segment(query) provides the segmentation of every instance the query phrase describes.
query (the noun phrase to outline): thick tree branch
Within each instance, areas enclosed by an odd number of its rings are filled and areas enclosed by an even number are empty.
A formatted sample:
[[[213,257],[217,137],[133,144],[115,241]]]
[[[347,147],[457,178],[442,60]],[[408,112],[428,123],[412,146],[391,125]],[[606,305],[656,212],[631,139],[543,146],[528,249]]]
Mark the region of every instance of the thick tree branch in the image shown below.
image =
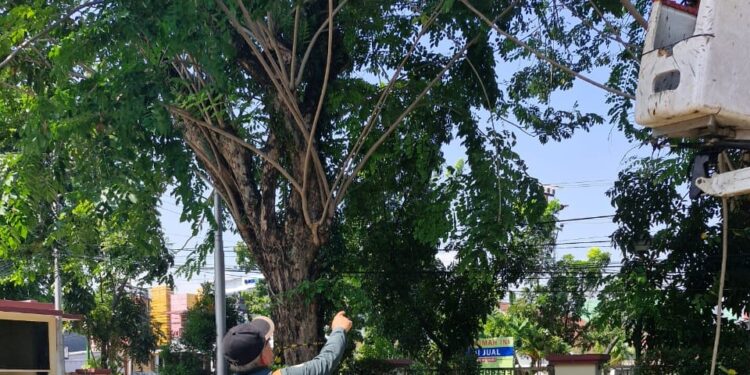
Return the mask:
[[[249,13],[245,14],[247,12],[242,5],[243,17],[245,20],[245,24],[249,30],[249,34],[254,36],[257,41],[261,49],[259,51],[267,56],[266,62],[271,70],[268,74],[283,83],[287,81],[283,65],[278,57],[274,55],[270,40],[266,31],[266,27],[258,22],[255,22],[250,19]],[[242,1],[237,0],[240,5]]]
[[[84,3],[75,7],[70,10],[62,17],[46,27],[37,34],[24,41],[5,58],[0,64],[0,70],[6,65],[22,50],[38,39],[42,37],[61,24],[74,14],[86,8],[94,6],[103,3],[103,0],[96,0]]]
[[[356,176],[365,164],[374,153],[396,129],[411,112],[416,108],[418,104],[451,67],[463,56],[470,46],[478,41],[482,34],[479,34],[468,42],[457,52],[453,56],[440,72],[435,76],[406,109],[397,118],[368,150],[361,161],[357,164],[351,174],[347,177],[338,193],[334,202],[334,207],[339,205],[345,195],[348,188]]]
[[[633,100],[635,100],[634,96],[617,89],[607,86],[579,73],[564,65],[554,60],[516,37],[501,29],[492,21],[479,11],[466,0],[460,0],[466,7],[474,13],[484,22],[498,33],[504,36],[517,45],[531,52],[538,58],[575,77],[613,94]]]
[[[184,137],[185,141],[194,152],[197,160],[201,161],[211,176],[213,176],[213,182],[204,177],[205,180],[219,189],[219,184],[223,186],[224,200],[229,203],[229,210],[236,217],[240,217],[240,206],[231,192],[232,191],[226,181],[224,170],[219,159],[220,155],[209,135],[204,128],[199,126],[190,120],[184,119],[183,122],[187,124],[192,123],[198,130],[200,134],[195,134],[196,130],[186,126],[184,131],[185,135]],[[205,142],[209,144],[213,158],[205,152],[203,142]],[[240,190],[236,180],[231,175],[230,177],[236,191]],[[170,110],[171,114],[176,117],[180,116]]]
[[[283,81],[288,82],[290,78],[286,69],[285,70],[286,63],[290,62],[291,58],[291,54],[289,50],[281,46],[275,36],[275,27],[272,15],[269,11],[267,15],[267,25],[259,23],[261,30],[265,33],[265,37],[272,49],[268,53],[274,52],[277,60]]]
[[[263,167],[263,171],[261,179],[261,194],[262,200],[260,216],[260,230],[265,233],[273,226],[277,224],[276,217],[276,197],[278,185],[278,172],[271,164],[267,163]],[[266,146],[269,157],[278,160],[279,156],[279,151],[276,138],[273,134],[269,134]]]
[[[414,38],[410,47],[392,75],[387,85],[382,92],[360,135],[340,166],[339,170],[331,186],[331,193],[327,196],[323,213],[319,219],[319,223],[326,219],[330,204],[333,199],[333,192],[343,181],[345,174],[349,167],[351,162],[356,154],[358,154],[364,144],[367,137],[372,129],[375,125],[375,121],[381,112],[385,102],[392,91],[394,86],[398,79],[405,64],[415,52],[420,40],[427,32],[439,14],[443,2],[435,6],[434,10],[429,19],[423,25],[419,32]]]
[[[249,201],[251,206],[260,202],[262,198],[251,183],[248,191],[247,181],[241,185],[237,173],[242,173],[243,169],[236,166],[231,165],[232,159],[227,157],[224,153],[237,154],[237,143],[231,143],[220,149],[216,144],[215,137],[221,136],[209,131],[216,128],[212,120],[212,113],[220,113],[218,106],[209,94],[211,109],[207,108],[203,102],[199,102],[199,109],[205,120],[201,122],[196,119],[185,119],[180,113],[170,110],[174,117],[182,117],[184,122],[194,126],[185,128],[185,139],[212,176],[214,180],[213,184],[228,203],[228,209],[238,223],[245,221],[248,216],[242,214],[248,212],[244,201]],[[188,56],[186,60],[190,62],[195,73],[191,74],[185,64],[185,60],[180,60],[179,66],[173,64],[188,88],[194,95],[198,94],[201,87],[205,87],[205,83],[201,77],[199,66]],[[242,236],[250,243],[256,243],[257,237],[252,233],[248,232]],[[258,218],[258,220],[250,222],[253,231],[258,232],[263,218]],[[221,116],[217,116],[218,126],[222,129],[227,128]],[[212,157],[204,152],[204,143],[209,146]],[[238,200],[238,195],[244,197]]]
[[[630,15],[634,17],[634,18],[644,29],[648,29],[648,21],[640,13],[630,0],[620,0],[621,4],[623,5]]]
[[[218,5],[229,19],[230,23],[245,41],[263,67],[272,83],[278,95],[278,97],[292,115],[298,128],[304,139],[309,137],[305,122],[295,98],[284,82],[282,82],[279,75],[275,74],[273,69],[269,66],[269,62],[264,58],[262,53],[251,39],[247,31],[221,0],[215,0]],[[328,185],[326,175],[319,157],[317,153],[313,153],[313,160],[316,172],[321,182],[322,195],[328,195],[330,191]],[[249,28],[253,23],[246,9],[243,12],[246,22],[250,22]],[[237,0],[243,9],[241,0]],[[296,180],[290,180],[294,185]]]
[[[313,141],[324,102],[331,68],[333,47],[333,0],[328,0],[329,15],[328,18],[328,34],[327,57],[323,81],[318,103],[311,127],[310,133],[307,140],[305,155],[303,166],[302,193],[303,216],[307,225],[312,227],[313,232],[313,236],[317,241],[317,222],[314,226],[310,214],[307,202],[307,180],[309,167],[309,163],[311,156]],[[321,216],[318,220],[322,219],[325,216]]]
[[[302,60],[301,61],[298,73],[296,78],[294,82],[294,86],[297,86],[301,83],[305,67],[316,42],[318,37],[322,34],[328,24],[330,19],[334,17],[347,2],[349,0],[344,0],[339,3],[339,5],[330,13],[327,21],[322,23],[321,25],[316,31],[309,43]]]
[[[283,175],[298,192],[301,192],[301,185],[275,160],[271,158],[258,148],[250,144],[233,134],[217,127],[212,126],[201,120],[195,118],[187,111],[181,108],[169,105],[167,105],[168,110],[172,113],[186,120],[217,133],[233,141],[256,154],[262,159],[270,164]]]
[[[292,89],[294,88],[294,84],[296,65],[296,58],[298,39],[299,29],[299,25],[301,9],[300,5],[295,6],[295,16],[293,34],[292,48],[290,68],[290,75],[289,88]]]
[[[278,94],[283,103],[286,105],[300,127],[300,131],[304,134],[306,131],[304,128],[304,122],[298,108],[293,102],[289,102],[285,92],[284,85],[279,83],[279,77],[271,67],[261,51],[259,50],[254,41],[251,40],[247,29],[242,26],[239,21],[226,6],[221,0],[215,0],[218,5],[229,19],[230,23],[238,34],[245,40],[247,46],[250,47],[251,51],[263,68]],[[247,27],[252,27],[252,23]]]
[[[276,42],[276,40],[271,31],[272,20],[270,14],[268,16],[268,25],[260,22],[253,21],[242,0],[235,1],[240,8],[246,25],[258,41],[263,51],[268,57],[268,63],[274,71],[278,78],[282,83],[283,88],[287,86],[283,83],[289,80],[285,68],[284,60],[281,54],[281,50]]]

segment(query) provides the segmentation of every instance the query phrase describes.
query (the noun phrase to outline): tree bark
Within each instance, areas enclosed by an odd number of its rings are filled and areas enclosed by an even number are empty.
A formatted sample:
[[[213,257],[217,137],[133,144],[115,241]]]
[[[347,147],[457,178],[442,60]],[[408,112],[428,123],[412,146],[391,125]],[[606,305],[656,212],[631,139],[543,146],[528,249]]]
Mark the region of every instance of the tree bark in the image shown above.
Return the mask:
[[[315,357],[318,352],[320,338],[318,334],[320,330],[317,317],[318,307],[317,296],[306,302],[306,297],[299,295],[294,295],[276,302],[273,311],[273,319],[277,324],[274,340],[280,342],[275,349],[284,359],[287,365],[299,364]]]
[[[228,142],[214,134],[202,132],[200,127],[187,124],[183,130],[188,145],[196,151],[196,155],[211,177],[216,188],[227,203],[227,207],[243,240],[256,260],[268,283],[272,301],[272,318],[276,324],[275,345],[287,365],[297,364],[313,358],[317,353],[322,332],[320,322],[318,296],[301,295],[299,288],[306,282],[314,282],[317,276],[315,261],[321,245],[328,237],[326,220],[315,236],[303,217],[303,200],[299,192],[289,188],[285,196],[278,196],[282,176],[266,161],[259,165],[253,163],[254,154],[234,142]],[[306,146],[302,139],[282,147],[272,132],[264,149],[273,160],[287,159],[288,171],[301,182],[306,154]],[[310,187],[306,193],[307,203],[311,216],[317,218],[322,214],[323,198],[314,178],[310,178]],[[283,202],[283,209],[278,208],[278,201]],[[234,132],[230,127],[224,127],[227,132]],[[311,168],[308,176],[314,176]]]
[[[274,339],[276,352],[281,355],[287,365],[299,364],[316,356],[320,343],[322,331],[318,317],[319,311],[319,297],[302,294],[298,288],[306,282],[314,282],[317,276],[317,270],[313,262],[318,253],[319,246],[313,243],[309,229],[305,225],[301,218],[296,224],[287,223],[283,236],[274,236],[260,239],[273,241],[283,238],[273,246],[269,246],[263,251],[253,251],[262,264],[261,269],[268,283],[272,299],[272,319],[276,325]]]
[[[301,196],[293,190],[286,198],[287,205],[283,225],[275,227],[282,233],[270,233],[260,237],[265,245],[263,254],[256,254],[264,259],[262,269],[273,293],[273,320],[277,323],[275,339],[278,350],[288,365],[298,364],[313,358],[317,354],[322,336],[319,314],[319,296],[302,294],[298,288],[307,282],[313,282],[317,279],[318,271],[315,263],[321,243],[325,241],[326,234],[316,243],[312,232],[303,217]],[[322,212],[322,199],[318,189],[309,189],[307,201],[314,218]],[[301,175],[305,156],[305,148],[299,148],[294,158],[295,174]]]

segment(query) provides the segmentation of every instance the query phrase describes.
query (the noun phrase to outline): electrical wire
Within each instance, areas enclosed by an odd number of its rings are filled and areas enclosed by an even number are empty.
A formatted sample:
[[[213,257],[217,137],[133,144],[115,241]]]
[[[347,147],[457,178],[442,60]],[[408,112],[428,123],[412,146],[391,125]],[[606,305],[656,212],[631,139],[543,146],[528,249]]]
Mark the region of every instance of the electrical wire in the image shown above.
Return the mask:
[[[596,219],[608,218],[612,218],[616,215],[601,215],[597,216],[581,217],[575,218],[561,219],[559,220],[541,221],[536,224],[543,224],[558,223],[567,222],[580,221]]]
[[[710,375],[714,375],[717,361],[718,350],[720,339],[722,316],[722,304],[724,287],[726,272],[726,267],[728,248],[728,212],[727,197],[722,197],[722,214],[723,218],[722,229],[722,258],[720,276],[716,316],[716,327],[714,343],[712,353],[712,358],[711,362]]]

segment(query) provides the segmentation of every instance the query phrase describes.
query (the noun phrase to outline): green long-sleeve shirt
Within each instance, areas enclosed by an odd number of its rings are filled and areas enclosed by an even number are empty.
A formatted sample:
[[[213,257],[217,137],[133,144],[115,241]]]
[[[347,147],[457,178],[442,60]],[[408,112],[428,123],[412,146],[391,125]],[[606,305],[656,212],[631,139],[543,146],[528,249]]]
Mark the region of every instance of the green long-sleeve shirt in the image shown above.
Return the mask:
[[[282,375],[326,375],[331,374],[334,369],[339,365],[344,353],[346,342],[346,335],[343,328],[337,328],[330,334],[326,343],[319,354],[311,360],[298,365],[281,369]]]
[[[346,331],[342,328],[336,328],[329,336],[327,341],[318,356],[309,361],[294,366],[281,369],[281,375],[329,375],[339,365],[344,353],[346,342]],[[247,375],[267,375],[271,374],[271,369],[263,368],[244,374]]]

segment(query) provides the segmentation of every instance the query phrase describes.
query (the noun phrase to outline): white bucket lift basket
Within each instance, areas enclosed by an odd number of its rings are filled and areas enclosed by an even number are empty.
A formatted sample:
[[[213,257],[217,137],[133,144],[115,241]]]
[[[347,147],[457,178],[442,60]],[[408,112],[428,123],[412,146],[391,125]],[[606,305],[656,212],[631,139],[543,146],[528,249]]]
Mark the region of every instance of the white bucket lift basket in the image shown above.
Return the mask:
[[[655,0],[652,8],[641,62],[636,100],[636,122],[644,126],[653,128],[655,134],[673,137],[699,137],[713,135],[737,139],[750,139],[750,0],[701,0],[697,8],[685,7],[673,0]]]

